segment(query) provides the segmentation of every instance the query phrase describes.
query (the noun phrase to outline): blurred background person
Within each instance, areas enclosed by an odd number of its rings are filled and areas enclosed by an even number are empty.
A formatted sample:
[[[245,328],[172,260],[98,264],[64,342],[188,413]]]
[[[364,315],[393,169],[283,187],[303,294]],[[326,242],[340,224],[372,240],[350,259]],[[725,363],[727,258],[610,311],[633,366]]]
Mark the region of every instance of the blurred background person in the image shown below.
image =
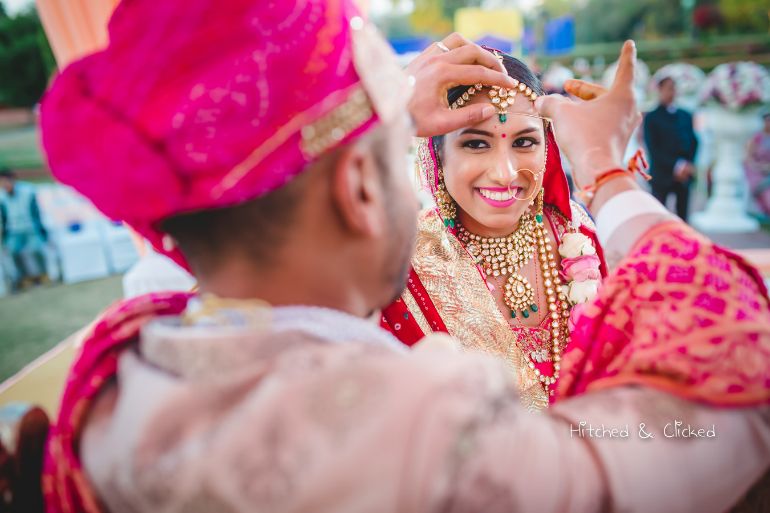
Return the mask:
[[[0,224],[2,228],[2,243],[4,250],[10,254],[14,268],[11,273],[12,277],[12,288],[16,290],[45,281],[45,262],[44,251],[47,235],[41,221],[36,196],[35,186],[29,183],[17,180],[15,173],[8,169],[1,169],[0,174]]]
[[[759,213],[766,218],[770,218],[770,109],[762,112],[763,123],[763,129],[756,133],[749,142],[745,164],[745,170],[750,189],[751,195],[759,209]]]
[[[693,126],[692,115],[674,105],[676,94],[676,84],[672,78],[664,77],[658,84],[659,105],[646,115],[644,121],[644,140],[649,157],[652,193],[659,201],[665,205],[669,196],[675,194],[675,213],[687,222],[690,186],[695,171],[694,162],[698,145]]]

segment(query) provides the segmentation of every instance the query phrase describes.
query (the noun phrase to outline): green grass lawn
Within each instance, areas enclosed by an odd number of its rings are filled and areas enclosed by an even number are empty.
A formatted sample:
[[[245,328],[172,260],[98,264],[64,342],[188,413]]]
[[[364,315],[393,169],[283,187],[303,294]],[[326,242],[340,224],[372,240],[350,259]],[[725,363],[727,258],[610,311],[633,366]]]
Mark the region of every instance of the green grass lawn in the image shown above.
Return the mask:
[[[26,126],[15,128],[6,128],[0,129],[0,167],[5,166],[15,169],[34,168],[39,168],[43,166],[42,152],[39,146],[37,130],[36,126]]]
[[[6,379],[65,338],[92,321],[99,313],[113,302],[122,297],[121,275],[69,285],[57,284],[39,287],[14,295],[0,298],[0,382]]]

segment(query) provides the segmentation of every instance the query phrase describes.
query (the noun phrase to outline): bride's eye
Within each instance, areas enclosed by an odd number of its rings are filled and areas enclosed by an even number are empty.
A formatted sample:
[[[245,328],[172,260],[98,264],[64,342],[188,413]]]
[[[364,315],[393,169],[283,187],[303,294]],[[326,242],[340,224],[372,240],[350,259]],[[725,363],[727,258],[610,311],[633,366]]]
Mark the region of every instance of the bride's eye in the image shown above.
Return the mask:
[[[488,143],[484,140],[480,139],[473,139],[462,142],[462,148],[477,149],[485,149],[490,147]]]
[[[526,137],[522,137],[524,138],[519,138],[514,141],[512,145],[515,148],[530,148],[540,143],[537,139]]]

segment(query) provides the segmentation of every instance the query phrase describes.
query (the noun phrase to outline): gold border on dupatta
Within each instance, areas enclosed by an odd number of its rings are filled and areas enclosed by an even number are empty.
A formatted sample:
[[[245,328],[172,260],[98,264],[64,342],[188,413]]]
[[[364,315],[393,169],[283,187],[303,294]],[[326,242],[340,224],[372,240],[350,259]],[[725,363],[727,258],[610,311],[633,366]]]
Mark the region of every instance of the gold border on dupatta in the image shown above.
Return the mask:
[[[425,317],[417,302],[409,289],[406,289],[402,294],[401,298],[425,336],[430,335],[433,331],[429,323]]]
[[[513,375],[524,406],[530,410],[541,410],[547,407],[548,399],[545,390],[528,364],[527,358],[516,343],[515,335],[499,310],[493,297],[489,292],[475,265],[457,239],[449,235],[434,209],[423,212],[419,223],[416,250],[412,263],[416,272],[443,320],[450,334],[457,338],[465,349],[482,351],[502,358]]]

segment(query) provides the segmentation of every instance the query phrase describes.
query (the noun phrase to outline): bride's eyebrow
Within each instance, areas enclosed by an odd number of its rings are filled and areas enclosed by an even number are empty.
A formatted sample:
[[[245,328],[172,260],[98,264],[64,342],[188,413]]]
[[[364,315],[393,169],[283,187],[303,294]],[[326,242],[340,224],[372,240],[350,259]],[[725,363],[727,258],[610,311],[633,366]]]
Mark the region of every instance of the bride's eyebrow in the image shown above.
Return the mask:
[[[460,135],[471,134],[484,136],[489,137],[493,137],[493,134],[490,132],[482,130],[472,128],[468,128],[463,130],[460,134]]]
[[[521,130],[515,133],[514,136],[519,136],[538,131],[540,129],[537,127],[529,127]]]
[[[478,135],[488,137],[494,137],[493,133],[483,130],[472,128],[468,128],[463,130],[460,134],[461,136],[467,134],[474,135]],[[538,127],[527,127],[513,134],[514,137],[538,131]]]

